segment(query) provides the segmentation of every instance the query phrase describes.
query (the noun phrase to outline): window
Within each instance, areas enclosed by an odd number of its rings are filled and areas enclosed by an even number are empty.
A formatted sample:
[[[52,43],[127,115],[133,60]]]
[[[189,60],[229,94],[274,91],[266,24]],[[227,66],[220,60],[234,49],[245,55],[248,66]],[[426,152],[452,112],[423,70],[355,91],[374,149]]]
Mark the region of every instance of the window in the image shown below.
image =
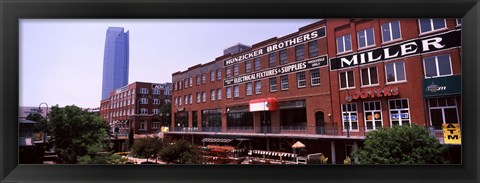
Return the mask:
[[[252,84],[253,83],[249,82],[247,83],[246,84],[246,94],[247,96],[252,95]]]
[[[295,51],[296,55],[295,53],[296,57],[296,61],[299,61],[304,59],[304,47],[303,45],[300,45],[296,46],[296,53]]]
[[[152,110],[153,114],[159,114],[159,109],[154,109]]]
[[[160,126],[160,122],[152,122],[152,129],[158,129]]]
[[[188,95],[185,95],[184,98],[184,104],[187,105],[188,103]]]
[[[146,98],[140,98],[140,104],[148,104],[148,99]]]
[[[385,66],[386,71],[387,83],[394,82],[404,81],[406,80],[404,66],[404,61],[400,62],[386,63]]]
[[[350,103],[348,104],[342,104],[342,118],[344,130],[358,130],[357,107],[356,103]]]
[[[142,122],[140,122],[139,125],[139,130],[145,131],[147,127],[146,125],[146,121]]]
[[[189,82],[188,78],[185,78],[184,81],[184,88],[188,88],[188,80]]]
[[[215,99],[215,91],[216,93],[215,89],[213,89],[210,91],[210,95],[211,101],[214,101]]]
[[[202,102],[206,102],[206,93],[204,90],[202,93]]]
[[[206,82],[206,75],[204,72],[202,75],[202,84],[205,84]]]
[[[337,48],[337,54],[347,52],[352,50],[351,43],[351,35],[349,34],[342,36],[336,38]]]
[[[409,107],[408,100],[406,99],[391,99],[393,100],[389,100],[389,106],[390,120],[391,126],[396,125],[408,125],[410,124]]]
[[[210,80],[211,82],[215,81],[215,71],[211,71],[210,76]]]
[[[354,78],[353,71],[344,71],[346,72],[341,72],[339,73],[340,77],[340,89],[350,88],[354,88],[355,86],[354,82]]]
[[[158,89],[153,89],[153,91],[152,91],[154,95],[159,95],[160,94],[160,90]]]
[[[189,82],[189,87],[192,87],[193,83],[193,77],[190,77]]]
[[[364,111],[365,125],[367,130],[374,130],[382,127],[382,122],[381,105],[380,101],[374,101],[370,102],[365,102],[363,103],[364,107]]]
[[[234,64],[233,67],[234,72],[234,76],[238,76],[239,74],[239,69],[238,64]]]
[[[256,71],[261,69],[260,60],[260,58],[255,58],[254,61],[254,70]]]
[[[200,92],[197,92],[196,95],[197,95],[196,102],[199,103],[200,103],[201,99]]]
[[[306,79],[305,72],[299,72],[295,75],[297,75],[297,86],[298,88],[302,88],[306,87]]]
[[[225,68],[226,72],[226,78],[230,78],[231,76],[231,67],[229,66]]]
[[[200,75],[197,75],[196,78],[196,85],[199,85],[200,83]]]
[[[288,57],[286,48],[285,50],[282,50],[279,52],[280,56],[280,65],[286,64],[287,62]]]
[[[421,34],[430,32],[441,29],[446,28],[446,23],[445,19],[419,19],[419,23],[420,31]]]
[[[315,86],[320,85],[320,70],[318,69],[312,69],[314,70],[310,70],[311,84],[311,86]]]
[[[459,123],[458,113],[456,101],[455,97],[448,97],[446,98],[432,98],[428,100],[430,113],[430,125],[434,127],[434,129],[439,130],[443,129],[442,128],[442,124],[451,123]]]
[[[316,41],[312,41],[308,43],[309,57],[310,58],[318,56],[318,42]]]
[[[442,55],[425,58],[423,59],[424,63],[425,74],[428,76],[435,77],[450,75],[452,75],[452,69],[451,64],[450,55],[446,54],[447,55]]]
[[[183,82],[182,81],[178,81],[179,85],[179,89],[180,91],[183,87]]]
[[[239,87],[240,86],[236,85],[234,87],[234,97],[239,97]]]
[[[160,104],[160,100],[158,99],[153,99],[153,104]]]
[[[460,27],[462,23],[462,19],[461,18],[457,18],[456,21],[456,26],[459,27]]]
[[[277,91],[277,82],[276,78],[271,78],[269,79],[270,87],[270,92],[274,92]]]
[[[144,108],[141,108],[140,113],[143,114],[148,114],[148,109]]]
[[[217,80],[221,80],[222,76],[221,78],[221,69],[217,69]]]
[[[182,97],[180,97],[182,96],[178,97],[179,101],[179,105],[182,105]]]
[[[135,90],[133,88],[132,90],[132,95],[136,94],[135,93]]]
[[[368,67],[370,68],[365,68],[361,69],[361,74],[362,86],[365,86],[378,84],[377,69],[376,67]]]
[[[146,88],[141,88],[140,91],[141,94],[148,94],[148,89]]]
[[[189,104],[192,104],[193,100],[192,102],[193,98],[192,94],[189,94]]]
[[[374,38],[374,33],[373,28],[369,28],[369,29],[362,30],[357,32],[358,46],[359,48],[363,48],[375,45]]]
[[[281,78],[281,90],[288,90],[289,86],[288,85],[288,75],[283,76],[279,77]]]
[[[276,57],[275,53],[271,53],[271,55],[270,53],[268,57],[269,59],[269,67],[272,68],[270,67],[275,67],[276,65]]]
[[[227,99],[232,97],[232,94],[231,87],[226,87],[226,97]]]
[[[400,21],[398,20],[390,22],[381,25],[382,36],[382,40],[383,42],[387,42],[396,40],[401,39],[401,36]]]
[[[250,73],[251,71],[251,60],[247,60],[245,63],[246,65],[245,70],[246,68],[245,73]]]
[[[261,81],[255,81],[255,92],[256,94],[260,94],[261,92]]]
[[[217,100],[221,100],[222,98],[222,90],[221,89],[217,89]]]

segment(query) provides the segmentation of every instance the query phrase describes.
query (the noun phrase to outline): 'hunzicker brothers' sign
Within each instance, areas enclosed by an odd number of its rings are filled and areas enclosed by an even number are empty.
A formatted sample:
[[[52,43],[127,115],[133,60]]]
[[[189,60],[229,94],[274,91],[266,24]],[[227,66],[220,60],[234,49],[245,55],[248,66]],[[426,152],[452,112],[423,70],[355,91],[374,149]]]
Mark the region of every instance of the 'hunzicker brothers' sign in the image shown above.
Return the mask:
[[[416,54],[425,53],[446,49],[461,46],[461,30],[455,30],[445,33],[405,42],[386,47],[376,49],[351,55],[334,58],[330,58],[330,64],[331,70],[347,68],[360,65],[382,61],[392,59],[408,56]]]
[[[303,34],[300,35],[289,39],[283,40],[274,44],[269,45],[249,52],[243,53],[235,57],[224,60],[224,66],[228,66],[237,63],[241,62],[261,56],[268,53],[274,52],[280,50],[310,41],[318,39],[326,36],[325,27],[322,27],[322,28]]]

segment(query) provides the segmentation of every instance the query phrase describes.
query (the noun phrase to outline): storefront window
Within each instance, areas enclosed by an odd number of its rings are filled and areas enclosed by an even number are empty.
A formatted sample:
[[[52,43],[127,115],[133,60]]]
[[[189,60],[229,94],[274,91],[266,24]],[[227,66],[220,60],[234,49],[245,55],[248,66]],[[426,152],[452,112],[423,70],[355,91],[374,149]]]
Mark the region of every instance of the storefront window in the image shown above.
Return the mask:
[[[202,127],[203,131],[220,131],[221,129],[221,109],[209,109],[207,110],[202,110]]]
[[[389,100],[389,104],[390,120],[391,126],[398,125],[410,125],[410,121],[409,108],[408,99],[391,99],[393,100]]]
[[[437,130],[441,130],[442,128],[442,124],[451,123],[459,123],[459,120],[457,106],[456,102],[455,97],[448,97],[446,98],[432,98],[428,100],[430,112],[430,124]]]
[[[253,113],[247,112],[229,112],[227,116],[227,129],[232,130],[244,130],[253,129]]]
[[[188,127],[188,112],[184,112],[186,111],[182,112],[179,112],[175,113],[174,120],[175,118],[175,127],[177,131],[182,130],[184,126],[185,127]]]
[[[370,102],[364,102],[364,111],[365,125],[367,130],[374,130],[382,127],[382,122],[381,105],[380,101],[374,101]]]
[[[344,130],[348,130],[346,129],[353,130],[358,130],[358,121],[357,104],[355,103],[350,103],[348,104],[342,104],[342,118]]]
[[[306,112],[306,108],[305,101],[287,101],[289,102],[285,102],[279,103],[280,115],[280,120],[282,128],[282,130],[306,130],[306,123],[307,119]],[[271,124],[268,120],[267,125]]]

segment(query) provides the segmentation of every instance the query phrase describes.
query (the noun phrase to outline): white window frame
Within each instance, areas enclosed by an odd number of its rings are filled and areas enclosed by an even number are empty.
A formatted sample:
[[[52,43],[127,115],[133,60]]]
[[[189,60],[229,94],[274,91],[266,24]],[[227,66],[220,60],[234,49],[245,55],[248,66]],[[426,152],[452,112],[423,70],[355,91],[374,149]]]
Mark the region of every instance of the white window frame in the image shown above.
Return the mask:
[[[277,66],[276,65],[276,52],[268,54],[268,64],[269,68]]]
[[[217,80],[221,80],[222,79],[221,74],[221,69],[217,69]]]
[[[182,104],[182,96],[180,96],[178,97],[179,101],[178,105],[181,106]]]
[[[277,87],[278,83],[277,85],[277,79],[275,76],[274,78],[270,78],[269,81],[270,88],[270,92],[276,92],[278,88]],[[275,81],[275,84],[272,85],[272,81]]]
[[[196,77],[196,85],[200,85],[201,83],[201,77],[202,76],[198,75]]]
[[[160,95],[160,90],[158,89],[153,89],[153,91],[152,91],[154,95]]]
[[[311,86],[317,86],[321,84],[320,75],[320,69],[313,69],[309,71],[310,73],[310,75],[311,79],[310,77],[311,83],[310,81]],[[314,77],[314,74],[316,74],[312,71],[318,72],[318,77]],[[315,80],[318,80],[318,83],[315,82]]]
[[[377,100],[375,101],[369,101],[363,102],[364,124],[366,132],[367,131],[372,130],[376,130],[379,128],[383,127],[383,117],[382,114],[381,101]],[[380,108],[380,109],[373,109],[366,110],[365,108],[365,104],[370,105],[370,103],[377,103],[377,101]],[[379,120],[375,120],[374,117],[375,112],[380,114],[380,118]],[[367,122],[370,121],[372,122],[372,129],[368,129],[368,127]],[[372,120],[368,120],[367,117],[368,117],[367,114],[368,113],[372,115]],[[382,126],[378,127],[376,125],[376,121],[380,121],[380,123]],[[378,104],[373,104],[376,105]]]
[[[193,83],[193,77],[190,77],[189,82],[189,87],[192,87]]]
[[[193,102],[193,98],[192,94],[189,94],[189,104],[192,104]]]
[[[140,98],[140,104],[148,104],[148,99],[146,98]]]
[[[405,62],[403,61],[395,61],[393,62],[389,62],[384,64],[385,74],[385,80],[387,84],[401,82],[406,82],[407,80],[407,78],[405,66]],[[388,80],[387,65],[390,65],[388,64],[393,64],[394,71],[395,81],[391,81],[389,82]],[[403,65],[403,73],[405,77],[405,80],[398,80],[397,71],[396,63],[402,63]]]
[[[252,70],[252,60],[247,60],[245,63],[245,73],[250,73]]]
[[[213,88],[210,92],[210,97],[211,101],[215,101],[216,97],[215,96],[216,90],[214,89]]]
[[[148,114],[148,109],[146,108],[141,108],[140,110],[140,114]]]
[[[304,47],[306,47],[302,44],[300,45],[295,46],[295,59],[296,61],[300,61],[305,59],[305,51]],[[299,53],[298,50],[301,50]],[[297,49],[299,48],[301,47],[301,49]],[[302,54],[299,54],[300,53]],[[302,58],[299,58],[300,57]]]
[[[427,34],[432,32],[436,32],[442,30],[447,29],[447,23],[445,18],[443,19],[444,23],[444,27],[436,29],[434,29],[433,20],[438,18],[429,18],[430,24],[430,26],[431,30],[429,31],[422,31],[421,23],[420,21],[421,19],[416,20],[418,21],[418,26],[420,34],[420,35]]]
[[[261,81],[255,81],[255,94],[261,94],[262,86]]]
[[[153,99],[153,104],[157,104],[156,105],[160,104],[160,100],[158,99]]]
[[[338,73],[339,75],[339,85],[340,89],[347,89],[351,89],[355,88],[355,75],[353,71],[354,70],[346,70],[348,71],[343,71]],[[348,72],[352,72],[353,80],[352,78],[353,82],[352,86],[350,86],[348,79]],[[342,88],[341,83],[342,78],[341,75],[343,73],[345,73],[345,79],[346,87],[344,87]]]
[[[393,20],[395,21],[391,21],[387,23],[382,24],[380,27],[382,35],[381,34],[382,38],[382,43],[386,43],[395,41],[400,40],[402,39],[401,24],[400,20]],[[399,36],[401,37],[397,38],[393,39],[392,23],[395,23],[393,22],[398,22],[399,26],[399,30],[398,31],[400,35]],[[390,40],[384,40],[384,36],[383,36],[385,32],[384,33],[383,27],[384,25],[388,25],[388,30],[389,30],[388,32],[390,36]]]
[[[357,103],[346,103],[339,106],[341,107],[342,125],[343,128],[342,129],[343,131],[347,131],[345,124],[346,123],[350,123],[349,124],[349,131],[359,131],[358,112],[358,108]],[[348,122],[346,122],[346,120],[344,115],[345,113],[348,117],[348,119],[352,119],[352,114],[356,114],[356,120],[348,120]],[[348,111],[348,107],[347,105],[355,106],[355,112],[354,110]],[[353,129],[353,127],[352,123],[356,123],[357,124],[356,129]],[[343,105],[345,105],[346,111],[343,110]]]
[[[219,89],[217,89],[217,100],[221,100],[222,98],[222,91],[219,87]]]
[[[263,69],[261,67],[260,58],[255,58],[254,61],[254,71],[257,71]],[[258,69],[257,67],[258,65]]]
[[[234,90],[234,96],[235,98],[240,96],[239,87],[239,85],[235,85],[233,86]]]
[[[288,53],[286,49],[279,51],[279,58],[280,56],[279,61],[279,65],[282,65],[287,63],[288,61]],[[283,61],[285,62],[282,62]]]
[[[227,99],[232,98],[232,87],[228,86],[230,87],[226,87],[226,97]]]
[[[147,122],[145,121],[141,122],[139,124],[139,130],[144,131],[148,130],[147,129]]]
[[[152,112],[154,114],[159,114],[159,109],[153,109]]]
[[[253,94],[253,88],[252,90],[253,86],[252,88],[252,82],[248,82],[247,84],[246,82],[246,88],[245,92],[246,90],[246,95],[249,96]]]
[[[199,92],[195,93],[197,94],[196,103],[200,103],[201,101],[201,93]]]
[[[375,42],[375,32],[373,28],[373,27],[369,28],[368,28],[357,32],[357,41],[358,49],[363,49],[371,47],[374,47],[376,45]],[[372,36],[373,42],[371,45],[368,45],[368,39],[370,38],[367,34],[367,30],[372,30],[373,38]],[[365,39],[365,46],[361,47],[360,44],[361,40],[361,36],[363,36],[365,37],[364,41]],[[360,35],[361,34],[363,35]]]
[[[187,105],[188,103],[188,95],[185,95],[184,98],[184,104]]]
[[[160,125],[160,122],[152,122],[152,129],[159,129]]]
[[[315,57],[319,55],[318,42],[317,40],[313,40],[315,41],[311,41],[307,43],[308,47],[308,54],[309,58],[311,58]],[[313,45],[315,45],[315,48],[313,49],[310,47]]]
[[[148,89],[146,88],[140,88],[140,94],[148,94]]]
[[[213,82],[214,82],[216,78],[215,79],[216,74],[215,76],[215,70],[214,70],[210,72],[210,81]]]
[[[296,73],[297,83],[297,88],[306,88],[307,84],[306,79],[306,73],[303,71],[299,72]],[[303,79],[300,78],[301,74],[303,74]],[[305,84],[301,85],[302,81]]]
[[[206,101],[206,93],[204,90],[202,93],[202,102],[205,103]]]
[[[432,121],[432,112],[430,111],[437,109],[441,109],[442,113],[442,124],[446,124],[445,117],[445,109],[455,109],[457,114],[457,122],[461,123],[460,122],[460,118],[457,105],[458,107],[457,101],[455,97],[441,97],[437,98],[429,98],[427,101],[429,108],[429,120],[430,126],[434,127],[433,126]],[[455,100],[455,105],[453,106],[448,106],[447,101],[445,101],[446,105],[447,106],[438,106],[432,107],[430,101],[434,99],[437,100],[437,105],[439,99],[447,100],[447,98],[453,98],[454,102]],[[439,129],[434,129],[437,130]]]
[[[397,99],[390,99],[388,100],[388,104],[389,118],[390,126],[393,126],[392,113],[392,111],[394,111],[398,112],[399,116],[399,126],[405,125],[403,121],[407,121],[408,120],[410,122],[407,124],[411,125],[412,123],[411,114],[410,116],[410,111],[409,107],[411,106],[408,98],[399,98]],[[390,101],[395,101],[397,100],[406,100],[407,102],[408,108],[394,109],[393,110],[390,104]],[[408,119],[403,119],[402,120],[401,113],[402,115],[401,111],[403,110],[407,110],[408,111],[407,116],[408,114]]]
[[[437,55],[429,57],[422,58],[423,64],[424,73],[428,73],[426,71],[425,59],[434,58],[435,64],[437,75],[425,75],[425,78],[429,78],[431,76],[432,78],[439,77],[452,76],[453,74],[453,68],[450,54],[444,54],[440,55]],[[448,59],[450,67],[450,74],[440,75],[440,73],[438,57],[443,56],[445,55],[448,55]]]
[[[289,88],[288,75],[283,75],[285,76],[280,76],[281,85],[281,89],[282,91],[290,89]],[[286,78],[286,82],[284,84],[284,80],[281,78]],[[287,87],[284,87],[285,86]]]
[[[352,49],[352,45],[351,34],[344,34],[346,35],[336,37],[336,44],[337,54],[348,53],[346,52],[351,52],[353,48]],[[340,51],[339,49],[338,38],[341,38],[341,40],[343,44],[343,51]],[[350,50],[346,50],[346,39],[347,35],[349,38]]]
[[[226,74],[226,78],[228,78],[232,77],[232,67],[230,66],[229,66],[225,67],[226,72],[225,70]]]
[[[461,27],[462,23],[461,24],[462,18],[457,18],[455,19],[456,25],[456,27]]]
[[[361,82],[361,86],[375,86],[379,85],[378,70],[379,69],[375,66],[370,66],[372,67],[364,67],[360,69],[360,76]],[[377,83],[372,83],[372,81],[371,68],[375,68],[376,72],[377,79]],[[365,69],[367,70],[368,84],[364,84],[364,83],[363,80],[364,82],[363,74],[362,74]]]
[[[204,72],[202,75],[202,84],[205,84],[206,82],[206,75]]]
[[[238,64],[234,64],[233,67],[233,76],[238,76],[239,74],[239,68]]]

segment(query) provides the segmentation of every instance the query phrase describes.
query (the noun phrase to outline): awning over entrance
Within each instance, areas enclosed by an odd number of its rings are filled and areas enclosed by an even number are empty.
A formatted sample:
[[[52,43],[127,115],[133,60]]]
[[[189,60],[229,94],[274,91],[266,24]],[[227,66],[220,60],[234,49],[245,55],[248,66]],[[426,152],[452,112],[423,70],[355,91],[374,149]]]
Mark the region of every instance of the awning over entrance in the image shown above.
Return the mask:
[[[229,139],[217,138],[205,138],[201,140],[203,141],[201,142],[205,142],[218,143],[231,143],[229,142],[233,141],[233,139]]]
[[[270,97],[271,98],[267,98],[257,99],[249,101],[249,110],[250,112],[263,111],[273,111],[278,110],[278,102],[276,98]]]
[[[261,150],[249,150],[248,154],[251,155],[255,154],[264,155],[272,156],[289,157],[297,157],[297,154],[282,152],[267,151]]]

